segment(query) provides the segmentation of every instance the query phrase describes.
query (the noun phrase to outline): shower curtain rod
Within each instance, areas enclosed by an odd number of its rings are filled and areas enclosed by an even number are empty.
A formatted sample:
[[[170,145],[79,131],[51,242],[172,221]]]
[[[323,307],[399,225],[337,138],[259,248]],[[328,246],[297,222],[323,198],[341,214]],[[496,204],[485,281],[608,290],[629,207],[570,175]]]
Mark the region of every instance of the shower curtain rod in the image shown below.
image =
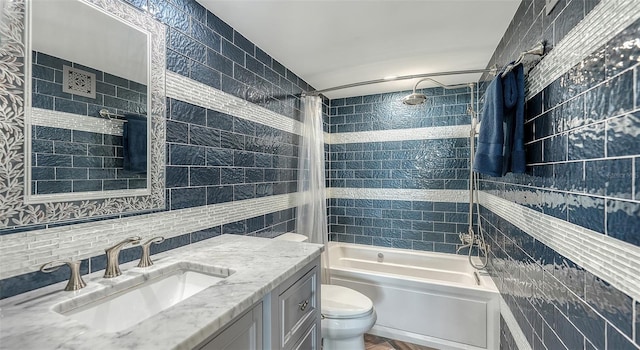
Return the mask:
[[[309,96],[317,96],[323,93],[338,90],[355,87],[392,81],[406,80],[411,79],[453,75],[483,73],[488,72],[495,76],[499,70],[496,64],[493,67],[485,69],[465,70],[428,73],[402,76],[386,79],[378,79],[354,83],[337,86],[319,90],[315,90],[307,92],[303,92],[302,96],[308,95]],[[522,52],[517,60],[512,64],[506,65],[506,70],[513,68],[516,64],[521,62],[526,55],[537,55],[541,56],[544,54],[545,48],[544,42],[537,42],[531,49]]]
[[[311,91],[303,93],[303,95],[314,96],[327,92],[349,88],[362,86],[393,81],[407,80],[411,79],[443,76],[465,74],[483,73],[488,72],[493,75],[497,74],[497,67],[493,67],[488,69],[462,70],[458,71],[436,72],[402,76],[395,77],[391,79],[378,79],[354,83],[342,85],[324,89]]]

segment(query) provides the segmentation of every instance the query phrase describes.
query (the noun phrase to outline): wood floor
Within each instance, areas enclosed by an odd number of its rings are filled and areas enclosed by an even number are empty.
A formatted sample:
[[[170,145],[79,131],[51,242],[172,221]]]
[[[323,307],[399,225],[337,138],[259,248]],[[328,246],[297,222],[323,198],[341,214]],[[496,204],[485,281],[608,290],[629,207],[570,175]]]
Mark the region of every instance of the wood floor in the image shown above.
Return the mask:
[[[366,350],[438,350],[433,348],[409,343],[391,339],[384,338],[369,334],[365,334],[364,337]]]

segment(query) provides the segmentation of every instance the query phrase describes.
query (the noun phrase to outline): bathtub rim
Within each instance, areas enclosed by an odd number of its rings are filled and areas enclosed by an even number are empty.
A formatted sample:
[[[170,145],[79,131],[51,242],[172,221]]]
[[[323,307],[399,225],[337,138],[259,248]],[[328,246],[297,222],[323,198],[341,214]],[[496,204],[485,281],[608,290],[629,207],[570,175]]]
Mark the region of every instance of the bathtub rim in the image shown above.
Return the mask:
[[[373,246],[352,243],[340,242],[328,242],[329,262],[328,266],[332,277],[335,270],[338,274],[359,273],[369,276],[378,276],[390,280],[399,280],[408,281],[412,284],[427,283],[442,287],[449,287],[454,286],[457,288],[467,289],[494,294],[499,294],[498,289],[493,280],[485,269],[477,270],[469,264],[467,255],[463,255],[426,251],[413,250],[400,248]],[[480,285],[474,284],[475,285],[443,281],[435,279],[422,278],[381,272],[377,271],[340,266],[336,267],[330,260],[334,259],[335,253],[331,254],[332,250],[342,246],[378,252],[393,252],[421,256],[440,257],[462,261],[466,264],[468,270],[462,272],[455,270],[451,272],[456,273],[467,274],[474,278],[472,273],[476,272],[480,281]],[[473,263],[480,263],[479,259],[475,258]],[[448,270],[436,269],[440,271],[446,271]]]

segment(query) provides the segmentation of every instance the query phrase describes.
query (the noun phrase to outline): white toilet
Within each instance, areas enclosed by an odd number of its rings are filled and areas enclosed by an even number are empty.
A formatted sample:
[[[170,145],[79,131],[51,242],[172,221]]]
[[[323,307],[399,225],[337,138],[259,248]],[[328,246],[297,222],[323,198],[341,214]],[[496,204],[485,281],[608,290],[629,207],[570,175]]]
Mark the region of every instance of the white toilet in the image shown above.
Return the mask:
[[[366,296],[354,290],[342,286],[322,284],[321,287],[321,311],[322,317],[321,326],[323,342],[323,350],[365,350],[363,335],[372,328],[376,321],[377,317],[372,301]],[[275,238],[276,239],[303,242],[308,240],[306,236],[293,233],[286,233]]]

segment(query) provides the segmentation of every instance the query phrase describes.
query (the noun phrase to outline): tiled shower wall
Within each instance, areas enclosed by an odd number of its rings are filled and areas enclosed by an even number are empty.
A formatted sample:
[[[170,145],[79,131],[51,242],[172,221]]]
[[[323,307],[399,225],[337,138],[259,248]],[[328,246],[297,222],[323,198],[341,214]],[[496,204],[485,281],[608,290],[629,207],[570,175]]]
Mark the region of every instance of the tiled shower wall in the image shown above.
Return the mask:
[[[527,152],[527,172],[520,175],[509,174],[502,178],[482,177],[481,190],[511,202],[504,210],[514,212],[521,206],[533,210],[529,222],[535,217],[559,224],[568,223],[589,230],[584,239],[601,235],[618,248],[610,252],[610,259],[601,265],[620,274],[602,278],[601,269],[591,268],[594,263],[581,257],[582,251],[588,251],[595,242],[557,241],[556,250],[541,242],[531,224],[516,224],[484,207],[482,211],[482,224],[488,235],[491,248],[491,273],[517,323],[504,323],[502,349],[517,349],[518,345],[511,333],[522,333],[532,349],[635,349],[640,347],[640,305],[637,298],[638,286],[627,288],[623,282],[638,273],[637,265],[616,265],[617,257],[637,254],[640,244],[640,198],[638,194],[640,161],[640,109],[639,79],[640,19],[583,59],[527,101],[525,132]],[[561,0],[549,17],[544,13],[544,1],[524,1],[490,62],[504,65],[520,51],[528,49],[536,40],[547,40],[550,48],[570,40],[582,40],[584,33],[567,34],[592,10],[607,1]],[[606,32],[607,20],[590,26],[598,32]],[[571,52],[564,52],[558,60],[546,66],[560,65]],[[528,79],[545,78],[533,68]],[[609,16],[630,16],[625,12],[612,12]],[[579,259],[585,266],[575,263]]]
[[[175,226],[174,235],[161,244],[152,246],[153,251],[167,250],[226,233],[271,237],[294,229],[297,155],[298,137],[294,126],[300,118],[300,92],[312,89],[306,83],[217,17],[192,0],[127,0],[130,4],[149,14],[167,26],[167,76],[173,73],[171,81],[181,83],[173,86],[172,97],[167,99],[167,124],[166,211],[117,219],[114,225],[133,225],[137,222],[158,225],[160,230]],[[292,127],[279,128],[256,121],[254,112],[235,111],[236,116],[212,108],[214,104],[204,101],[199,105],[175,98],[175,95],[189,95],[188,89],[201,90],[210,87],[265,108],[264,114],[286,121],[281,123]],[[4,298],[60,281],[67,278],[65,268],[51,274],[32,272],[9,276],[0,281],[0,297]],[[95,272],[105,267],[104,254],[82,260],[82,273]],[[44,234],[52,231],[61,232],[79,227],[91,231],[87,224],[68,225],[38,231]],[[138,247],[122,251],[121,262],[137,259],[140,253]],[[11,234],[22,235],[19,227],[6,232],[4,239],[10,240]],[[243,107],[255,111],[254,104]],[[103,225],[98,221],[93,227]]]
[[[468,189],[469,167],[469,140],[470,118],[467,112],[471,92],[469,88],[450,90],[437,87],[420,90],[429,97],[427,103],[415,106],[403,105],[401,99],[411,91],[332,99],[328,127],[331,132],[328,160],[328,186],[333,189],[340,189],[341,196],[332,196],[329,207],[329,219],[331,239],[337,241],[431,251],[454,253],[461,244],[457,234],[467,232],[468,204],[460,200],[460,193]],[[376,195],[399,189],[406,190],[429,190],[429,196],[405,198],[397,191],[393,199],[379,199]]]

